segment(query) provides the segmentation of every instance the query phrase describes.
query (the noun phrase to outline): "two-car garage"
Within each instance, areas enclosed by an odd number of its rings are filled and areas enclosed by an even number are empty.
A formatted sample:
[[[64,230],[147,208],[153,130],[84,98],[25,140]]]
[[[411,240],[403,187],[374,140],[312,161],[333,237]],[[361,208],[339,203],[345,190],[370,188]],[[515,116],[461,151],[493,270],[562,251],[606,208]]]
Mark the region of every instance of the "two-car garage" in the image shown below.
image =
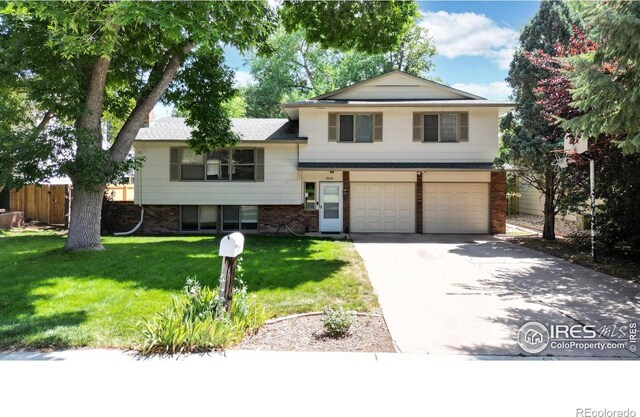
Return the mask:
[[[472,177],[468,175],[449,176],[441,174],[425,175],[427,180],[421,184],[422,190],[421,204],[416,200],[417,188],[415,180],[411,182],[352,182],[350,201],[350,230],[354,233],[415,233],[417,229],[416,211],[421,209],[422,233],[458,233],[481,234],[490,233],[490,173],[476,173]]]

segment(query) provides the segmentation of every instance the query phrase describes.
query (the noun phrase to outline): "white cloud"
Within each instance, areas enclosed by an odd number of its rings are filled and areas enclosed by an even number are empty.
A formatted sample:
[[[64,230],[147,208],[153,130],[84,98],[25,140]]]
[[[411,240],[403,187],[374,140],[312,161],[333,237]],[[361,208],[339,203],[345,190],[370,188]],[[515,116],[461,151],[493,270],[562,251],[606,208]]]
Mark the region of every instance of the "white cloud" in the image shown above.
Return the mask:
[[[254,83],[254,80],[251,74],[245,71],[237,71],[235,72],[235,76],[234,85],[237,87],[244,87],[250,85]]]
[[[423,12],[421,25],[428,29],[440,55],[450,58],[462,56],[482,56],[497,64],[500,69],[508,69],[517,41],[518,32],[506,27],[499,27],[495,22],[484,15],[472,13],[451,13],[441,11],[437,12]]]
[[[475,83],[457,83],[452,85],[451,87],[464,91],[492,100],[508,100],[510,95],[512,94],[512,90],[505,81],[499,81],[485,84]]]

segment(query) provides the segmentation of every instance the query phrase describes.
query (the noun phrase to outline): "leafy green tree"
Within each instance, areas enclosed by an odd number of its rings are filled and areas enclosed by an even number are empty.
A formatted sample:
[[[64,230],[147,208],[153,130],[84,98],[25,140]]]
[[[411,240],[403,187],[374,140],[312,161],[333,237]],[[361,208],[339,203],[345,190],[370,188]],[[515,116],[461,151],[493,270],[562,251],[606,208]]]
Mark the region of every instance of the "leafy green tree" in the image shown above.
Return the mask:
[[[539,10],[523,30],[520,36],[520,45],[511,64],[507,80],[513,89],[516,106],[515,112],[504,117],[501,124],[503,147],[500,159],[513,165],[520,170],[520,177],[535,189],[540,190],[545,197],[543,239],[555,240],[555,215],[565,204],[565,197],[571,194],[570,187],[570,177],[566,172],[555,170],[553,166],[554,157],[550,151],[562,148],[564,132],[547,119],[536,91],[539,83],[550,76],[549,70],[533,63],[530,56],[540,53],[555,55],[555,47],[559,45],[567,46],[573,33],[573,26],[578,25],[566,3],[546,0],[541,2]]]
[[[582,116],[562,122],[564,127],[580,133],[589,138],[596,139],[601,135],[614,135],[619,138],[617,142],[624,153],[640,152],[640,74],[640,2],[631,1],[612,1],[608,2],[589,2],[581,8],[584,14],[585,25],[589,28],[589,36],[601,45],[597,50],[571,58],[572,69],[567,73],[574,85],[572,92],[574,106],[583,112]]]
[[[373,2],[362,1],[313,3],[296,1],[286,2],[273,11],[266,1],[136,2],[107,1],[95,2],[8,2],[0,4],[0,78],[16,91],[20,92],[41,111],[51,112],[59,129],[53,133],[63,145],[50,155],[53,161],[65,154],[59,173],[69,175],[74,185],[73,202],[66,249],[101,249],[100,222],[103,191],[106,182],[140,162],[127,159],[132,144],[147,115],[160,99],[182,111],[188,110],[186,123],[194,129],[189,145],[198,152],[233,144],[237,139],[230,130],[230,122],[223,104],[234,97],[233,74],[225,65],[221,45],[226,44],[244,50],[261,47],[275,30],[280,15],[288,28],[333,28],[320,42],[324,47],[357,49],[369,52],[380,52],[396,46],[407,32],[417,13],[416,3],[403,1]],[[101,124],[109,116],[120,123],[109,150],[102,150]],[[350,17],[336,24],[336,13]]]
[[[47,174],[51,165],[46,162],[53,144],[44,132],[52,118],[51,111],[42,112],[33,107],[24,95],[5,84],[1,84],[0,90],[0,192],[6,187],[17,187]]]
[[[356,50],[340,51],[335,49],[325,50],[319,43],[310,43],[307,39],[307,33],[302,30],[289,34],[282,29],[269,39],[269,49],[274,52],[266,56],[257,52],[249,53],[248,58],[251,73],[256,82],[246,90],[247,107],[247,116],[252,117],[284,117],[279,105],[284,102],[300,100],[325,93],[381,74],[396,69],[418,76],[427,77],[433,66],[432,58],[436,51],[430,39],[426,28],[414,25],[395,48],[390,51],[372,54]]]

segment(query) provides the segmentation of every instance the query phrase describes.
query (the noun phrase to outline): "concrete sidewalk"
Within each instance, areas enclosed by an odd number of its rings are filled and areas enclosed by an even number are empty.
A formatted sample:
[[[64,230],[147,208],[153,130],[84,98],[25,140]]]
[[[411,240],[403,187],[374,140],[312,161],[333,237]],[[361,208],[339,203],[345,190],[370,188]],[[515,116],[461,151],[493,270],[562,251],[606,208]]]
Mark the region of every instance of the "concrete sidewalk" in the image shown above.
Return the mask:
[[[128,363],[137,362],[162,362],[211,363],[257,361],[344,361],[364,363],[398,361],[408,362],[417,361],[421,362],[440,361],[466,361],[483,360],[514,359],[508,356],[482,355],[475,356],[456,354],[444,355],[400,354],[385,352],[310,352],[276,351],[231,350],[221,352],[166,355],[155,355],[143,356],[131,351],[103,349],[72,349],[68,350],[46,352],[34,351],[0,351],[0,362],[21,361],[70,361],[75,362],[92,361]],[[517,359],[527,359],[526,357],[514,358]]]

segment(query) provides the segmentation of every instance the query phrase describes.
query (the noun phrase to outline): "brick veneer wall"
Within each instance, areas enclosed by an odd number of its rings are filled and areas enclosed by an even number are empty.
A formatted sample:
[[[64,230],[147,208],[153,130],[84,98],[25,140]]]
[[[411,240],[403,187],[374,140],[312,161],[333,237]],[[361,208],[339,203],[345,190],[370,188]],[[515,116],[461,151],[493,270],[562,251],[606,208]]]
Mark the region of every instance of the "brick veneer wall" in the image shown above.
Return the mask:
[[[343,174],[343,233],[349,233],[350,225],[350,175],[349,171],[344,171]]]
[[[415,214],[416,218],[416,233],[422,233],[423,229],[423,172],[417,172],[416,193],[416,210]]]
[[[502,234],[506,233],[507,201],[506,196],[507,188],[505,172],[492,172],[491,175],[490,195],[491,218],[491,234]]]
[[[131,230],[139,222],[140,216],[140,207],[129,201],[115,201],[105,200],[102,207],[101,228],[102,234],[108,235],[118,232],[125,232]]]
[[[174,234],[180,232],[180,206],[176,205],[145,205],[144,220],[142,226],[142,233],[147,234]]]
[[[118,232],[125,232],[134,228],[138,223],[140,219],[140,207],[132,202],[128,201],[105,201],[103,205],[101,230],[103,234],[110,234]],[[145,205],[144,221],[141,227],[135,234],[147,234],[151,235],[168,234],[175,234],[180,232],[180,208],[176,205]]]
[[[318,230],[319,214],[318,210],[306,211],[303,205],[271,205],[267,206],[259,206],[259,213],[258,232],[267,234],[282,233],[289,233],[282,225],[286,225],[296,233],[317,232]]]

